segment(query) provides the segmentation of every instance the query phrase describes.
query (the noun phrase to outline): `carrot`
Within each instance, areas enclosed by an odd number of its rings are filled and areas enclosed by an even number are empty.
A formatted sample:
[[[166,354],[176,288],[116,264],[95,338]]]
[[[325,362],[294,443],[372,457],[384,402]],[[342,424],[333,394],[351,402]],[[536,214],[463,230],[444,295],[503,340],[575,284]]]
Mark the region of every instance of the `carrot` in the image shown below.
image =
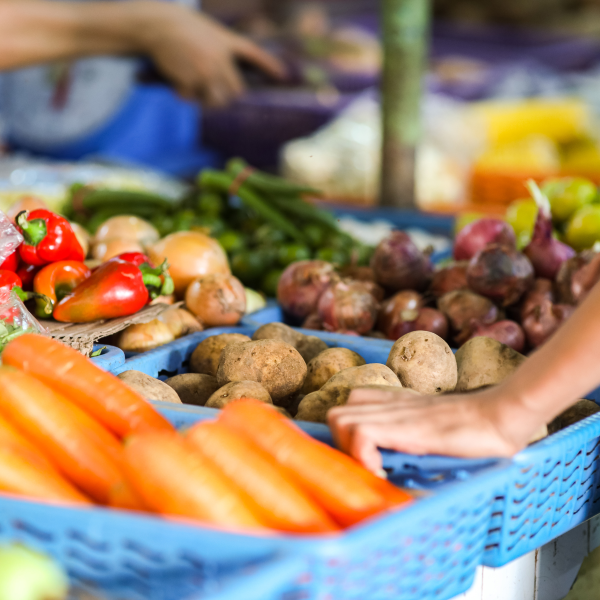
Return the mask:
[[[334,531],[338,528],[324,511],[299,488],[273,461],[269,455],[249,440],[243,438],[221,423],[213,422],[204,422],[196,425],[187,432],[186,438],[206,460],[210,462],[248,496],[265,523],[270,527],[284,531],[321,533]]]
[[[327,510],[340,525],[349,526],[375,514],[395,504],[382,490],[382,480],[373,475],[348,456],[308,436],[279,413],[263,404],[252,400],[237,400],[224,408],[219,418],[220,421],[251,440],[271,455],[304,490]]]
[[[45,385],[26,373],[6,368],[0,368],[0,413],[18,430],[26,434],[66,478],[96,501],[103,503],[109,502],[115,488],[125,483],[125,477],[122,471],[123,450],[118,440],[85,412]]]
[[[187,517],[222,526],[258,528],[264,526],[260,519],[236,492],[235,486],[210,463],[197,453],[192,445],[176,433],[164,432],[148,432],[135,435],[128,439],[125,446],[126,463],[129,480],[137,492],[151,509],[162,514]]]
[[[90,505],[91,501],[53,470],[47,468],[46,464],[39,462],[38,454],[31,454],[21,446],[2,442],[0,446],[0,491],[42,500],[61,502],[72,504],[79,504]]]
[[[166,430],[173,431],[173,426],[163,417],[141,396],[129,388],[113,375],[104,371],[73,349],[53,339],[41,335],[27,334],[18,337],[7,345],[2,356],[3,363],[27,372],[58,392],[87,412],[106,427],[121,437],[137,431],[154,430]]]
[[[0,415],[0,444],[14,446],[23,450],[36,457],[39,463],[40,467],[44,466],[49,469],[54,471],[55,469],[49,460],[45,457],[43,453],[39,450],[11,424]]]

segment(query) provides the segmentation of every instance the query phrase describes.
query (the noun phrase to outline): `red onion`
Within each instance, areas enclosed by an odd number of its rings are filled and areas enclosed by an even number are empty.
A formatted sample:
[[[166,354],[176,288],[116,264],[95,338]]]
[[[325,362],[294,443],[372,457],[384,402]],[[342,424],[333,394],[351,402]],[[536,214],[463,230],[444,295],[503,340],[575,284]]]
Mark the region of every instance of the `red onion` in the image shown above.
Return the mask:
[[[448,334],[448,321],[445,315],[441,312],[435,309],[426,307],[420,309],[419,313],[414,323],[415,331],[428,331],[434,333],[443,339],[446,339]]]
[[[503,306],[508,306],[517,302],[530,287],[533,282],[534,276],[533,266],[527,257],[513,248],[496,244],[490,244],[471,259],[467,272],[467,277],[470,288],[477,293],[495,300]]]
[[[485,217],[477,220],[465,226],[456,236],[454,248],[454,258],[457,260],[469,260],[490,243],[496,243],[509,246],[513,248],[516,247],[516,239],[514,231],[508,223],[501,219]]]
[[[372,294],[379,302],[383,301],[385,297],[385,292],[383,288],[378,284],[373,281],[357,280],[359,281],[350,279],[349,281],[354,281],[354,282],[363,286],[365,290]]]
[[[311,313],[304,321],[302,324],[302,328],[316,330],[323,330],[323,324],[318,314],[319,313]]]
[[[522,328],[516,322],[509,320],[504,320],[488,325],[473,323],[471,334],[468,339],[476,337],[486,337],[494,339],[519,352],[523,351],[525,344],[525,335]]]
[[[371,263],[377,282],[386,288],[395,291],[410,289],[421,291],[425,289],[431,277],[433,269],[429,256],[420,251],[405,232],[395,231],[389,237],[380,242],[372,256]]]
[[[372,268],[367,266],[348,265],[340,269],[340,273],[343,277],[359,281],[365,281],[376,282],[375,274]]]
[[[581,302],[592,288],[600,279],[600,253],[591,250],[583,252],[564,262],[559,271],[556,280],[556,284],[558,296],[561,303],[576,305]]]
[[[473,322],[480,324],[487,325],[491,324],[497,321],[499,317],[499,312],[497,307],[488,299],[469,290],[458,290],[446,294],[437,300],[437,308],[448,318],[451,330],[458,342],[462,343],[470,333],[470,327]]]
[[[365,288],[362,282],[340,281],[329,286],[323,293],[318,303],[318,314],[326,331],[351,331],[361,334],[366,333],[373,329],[379,307],[376,299]]]
[[[550,205],[548,199],[541,191],[535,182],[529,181],[528,186],[537,205],[538,212],[531,241],[524,250],[524,254],[528,257],[534,268],[536,276],[554,280],[562,263],[574,256],[575,252],[571,247],[553,238],[552,218]]]
[[[554,302],[555,298],[552,281],[546,279],[540,278],[535,280],[532,287],[524,296],[520,310],[521,321],[534,310],[540,304],[545,300],[552,302]]]
[[[576,308],[570,305],[554,304],[549,299],[543,299],[523,320],[523,327],[529,344],[534,348],[538,347],[545,342],[574,311]]]
[[[383,332],[388,339],[396,340],[404,334],[414,330],[413,323],[418,316],[419,310],[423,305],[423,298],[419,293],[411,290],[404,290],[396,294],[383,303],[380,311],[377,325],[379,330]]]
[[[286,268],[279,279],[277,297],[279,303],[286,314],[297,319],[304,319],[310,314],[316,311],[320,296],[332,281],[337,278],[333,265],[324,261],[315,260],[313,261],[301,261],[293,263]]]
[[[438,298],[449,292],[457,290],[468,289],[466,273],[468,265],[468,261],[460,261],[437,270],[434,274],[428,291],[436,298]]]

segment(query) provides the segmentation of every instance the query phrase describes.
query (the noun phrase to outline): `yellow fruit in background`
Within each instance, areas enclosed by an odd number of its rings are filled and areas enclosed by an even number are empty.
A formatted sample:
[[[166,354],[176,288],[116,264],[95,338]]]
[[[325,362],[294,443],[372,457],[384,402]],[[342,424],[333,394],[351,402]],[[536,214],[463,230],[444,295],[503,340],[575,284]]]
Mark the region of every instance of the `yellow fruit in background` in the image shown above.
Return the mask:
[[[566,230],[565,237],[568,244],[578,251],[590,248],[598,241],[600,241],[600,205],[589,205],[581,208],[574,214],[569,223]]]
[[[534,199],[517,199],[508,206],[505,217],[506,221],[513,227],[517,238],[517,246],[519,249],[523,248],[530,242],[533,232],[538,210]]]
[[[550,179],[543,183],[542,190],[547,196],[550,202],[553,220],[558,223],[565,222],[579,209],[593,202],[597,199],[598,194],[596,186],[589,180],[582,178],[573,178]]]
[[[498,144],[490,147],[479,156],[475,163],[476,168],[487,170],[518,172],[537,173],[542,175],[560,171],[560,157],[557,145],[549,138],[542,136],[532,136],[515,142]]]

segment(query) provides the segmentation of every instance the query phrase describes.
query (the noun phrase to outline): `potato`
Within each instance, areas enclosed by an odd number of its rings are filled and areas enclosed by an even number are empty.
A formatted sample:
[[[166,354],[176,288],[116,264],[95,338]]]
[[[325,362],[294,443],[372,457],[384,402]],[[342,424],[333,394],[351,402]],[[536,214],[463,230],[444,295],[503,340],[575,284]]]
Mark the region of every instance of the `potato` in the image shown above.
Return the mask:
[[[215,391],[210,397],[206,403],[206,407],[221,409],[229,403],[235,400],[243,398],[251,398],[268,404],[272,404],[272,400],[266,389],[260,384],[254,381],[237,381],[229,383]]]
[[[198,406],[204,406],[213,393],[219,388],[216,377],[207,374],[189,373],[177,375],[168,379],[165,383],[175,390],[183,403]]]
[[[266,339],[278,339],[291,345],[296,348],[307,363],[320,353],[328,348],[326,343],[320,339],[314,336],[307,336],[282,323],[276,322],[264,325],[257,329],[251,339],[255,341]]]
[[[398,377],[403,387],[411,388],[423,394],[438,394],[454,391],[457,381],[457,364],[451,349],[443,339],[435,334],[427,331],[414,331],[403,336],[397,340],[391,350],[386,364]]]
[[[307,368],[307,375],[302,390],[302,394],[308,394],[322,388],[333,375],[347,368],[364,365],[366,362],[360,355],[346,348],[328,348],[319,354],[308,363]]]
[[[268,339],[238,344],[229,345],[223,350],[217,373],[218,384],[222,386],[233,381],[254,381],[259,383],[269,392],[274,404],[284,404],[301,389],[307,372],[306,364],[297,350],[288,343],[273,339]]]
[[[190,363],[189,370],[193,373],[198,373],[211,375],[216,377],[221,354],[224,348],[230,344],[237,344],[249,342],[250,338],[246,335],[232,333],[234,334],[221,334],[204,339],[195,349],[190,358]]]
[[[175,390],[165,383],[140,371],[132,370],[121,372],[117,377],[132,389],[148,400],[155,400],[176,403],[182,403]]]
[[[455,392],[465,392],[500,383],[504,379],[518,368],[526,358],[516,351],[492,338],[482,337],[475,337],[465,343],[456,353],[456,360],[458,368],[458,379]]]
[[[400,382],[394,373],[387,366],[380,364],[368,364],[347,368],[337,373],[319,390],[306,395],[299,404],[298,411],[295,418],[299,420],[318,422],[326,422],[326,416],[329,409],[336,406],[340,406],[346,403],[352,389],[373,385],[402,387]]]
[[[585,399],[581,399],[555,418],[548,426],[549,433],[555,433],[596,413],[600,411],[600,407],[593,401]]]

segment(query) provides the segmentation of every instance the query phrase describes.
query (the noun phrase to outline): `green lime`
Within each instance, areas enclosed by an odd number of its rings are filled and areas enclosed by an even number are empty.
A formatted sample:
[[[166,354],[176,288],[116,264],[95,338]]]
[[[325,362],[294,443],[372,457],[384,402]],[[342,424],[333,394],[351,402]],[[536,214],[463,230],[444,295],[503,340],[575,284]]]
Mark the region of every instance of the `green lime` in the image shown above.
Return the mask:
[[[268,271],[261,283],[261,291],[269,297],[273,297],[273,298],[277,296],[277,288],[279,280],[283,270],[279,269],[273,269]]]
[[[245,248],[245,241],[244,237],[241,233],[234,231],[226,230],[217,237],[219,243],[228,254],[235,253]]]
[[[486,216],[485,214],[472,212],[460,214],[456,217],[454,227],[454,231],[455,235],[460,231],[467,225],[477,220]]]
[[[600,241],[600,205],[589,205],[581,208],[574,214],[567,226],[565,237],[568,244],[578,251],[590,248],[598,241]]]
[[[292,263],[304,260],[307,260],[311,258],[311,252],[309,248],[300,244],[284,244],[279,249],[278,257],[279,259],[279,264],[283,267],[285,267]]]
[[[534,227],[538,211],[536,203],[533,199],[520,199],[514,201],[508,206],[505,217],[506,221],[510,224],[515,232],[518,248],[523,248],[530,242]]]
[[[265,271],[265,264],[260,254],[246,250],[235,254],[230,261],[232,271],[235,276],[246,285],[250,285],[259,280]]]
[[[287,237],[283,231],[275,228],[268,224],[264,224],[258,227],[254,233],[254,239],[257,244],[280,244],[286,241]]]
[[[546,181],[542,187],[542,191],[547,195],[550,202],[553,218],[554,221],[560,223],[567,221],[579,209],[594,202],[597,197],[597,187],[590,181],[583,178],[564,178],[562,179],[553,179]]]
[[[225,204],[223,198],[217,194],[206,192],[199,195],[197,204],[198,211],[202,214],[208,216],[219,216]]]
[[[302,232],[313,248],[317,248],[321,247],[325,243],[328,232],[322,227],[317,224],[311,223],[302,228]]]
[[[348,263],[348,257],[347,253],[343,250],[336,248],[326,247],[318,250],[315,255],[316,259],[325,261],[334,264],[340,265],[344,265]]]

